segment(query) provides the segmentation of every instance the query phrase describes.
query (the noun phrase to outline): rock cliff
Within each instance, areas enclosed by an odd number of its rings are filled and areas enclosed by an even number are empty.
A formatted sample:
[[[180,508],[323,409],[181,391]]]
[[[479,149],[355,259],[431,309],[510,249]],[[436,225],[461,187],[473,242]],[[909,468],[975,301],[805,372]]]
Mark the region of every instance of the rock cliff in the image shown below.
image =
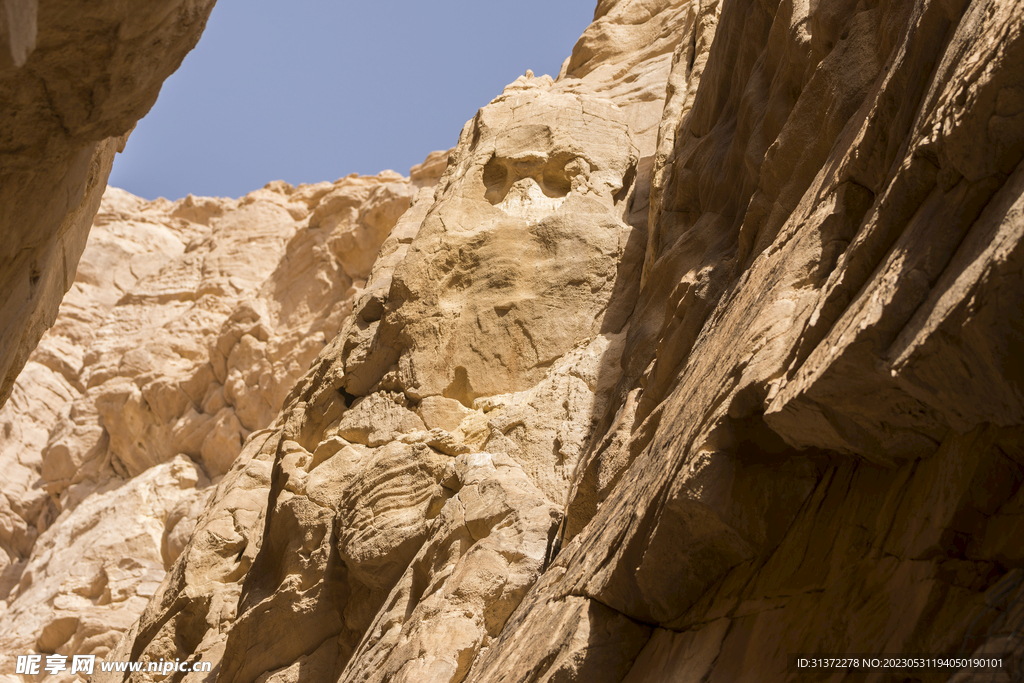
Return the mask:
[[[0,616],[0,648],[6,653],[106,654],[139,615],[183,547],[205,503],[251,433],[270,424],[292,386],[346,317],[382,242],[422,185],[432,186],[443,168],[445,154],[436,154],[408,179],[391,172],[295,188],[277,182],[238,200],[188,197],[182,200],[148,202],[111,187],[105,193],[73,285],[62,304],[56,325],[43,336],[0,414],[0,461],[7,475],[0,498],[0,566],[6,611]]]
[[[154,103],[164,80],[175,71],[199,38],[215,0],[172,0],[156,3],[127,3],[110,0],[0,0],[0,99],[4,108],[0,131],[0,229],[5,238],[0,248],[0,289],[4,294],[0,309],[0,406],[8,399],[15,380],[45,330],[53,324],[61,299],[70,287],[116,153],[123,146],[125,137]]]
[[[992,671],[830,672],[817,678],[792,668],[793,653],[995,653],[1006,662],[994,681],[1024,676],[1024,280],[1024,1],[1010,0],[797,3],[790,0],[603,0],[557,79],[525,74],[476,114],[449,154],[434,155],[407,180],[391,174],[302,188],[272,185],[237,201],[144,202],[110,190],[85,262],[57,324],[37,351],[6,411],[6,458],[25,471],[7,497],[10,603],[0,625],[0,642],[48,651],[107,653],[109,660],[210,662],[213,672],[173,674],[189,683],[583,681],[991,680]],[[157,680],[144,673],[95,674],[93,682]],[[127,510],[134,524],[103,524]]]

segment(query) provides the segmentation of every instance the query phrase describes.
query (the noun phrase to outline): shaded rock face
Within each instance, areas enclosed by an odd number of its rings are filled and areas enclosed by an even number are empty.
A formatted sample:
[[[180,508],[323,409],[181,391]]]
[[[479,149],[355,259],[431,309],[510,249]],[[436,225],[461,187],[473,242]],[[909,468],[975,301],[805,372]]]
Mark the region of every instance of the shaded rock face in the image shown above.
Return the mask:
[[[1024,7],[1019,0],[931,1],[890,4],[604,0],[557,80],[525,74],[468,122],[436,187],[422,168],[413,174],[408,210],[383,231],[376,260],[359,251],[368,278],[310,313],[327,342],[279,405],[250,413],[234,398],[232,414],[249,432],[237,453],[220,442],[191,458],[147,463],[156,446],[126,448],[140,468],[124,489],[201,464],[216,485],[186,484],[167,520],[188,525],[168,535],[168,569],[139,618],[108,655],[111,660],[204,660],[214,671],[174,675],[180,681],[705,681],[793,680],[790,653],[996,653],[1007,663],[998,680],[1019,678],[1024,646],[1022,386],[1022,235],[1024,224]],[[227,403],[231,370],[261,355],[212,350],[209,362]],[[914,680],[988,680],[992,672],[915,669]]]
[[[0,5],[0,100],[5,104],[0,133],[0,230],[5,237],[0,248],[0,291],[4,292],[0,313],[0,405],[9,398],[15,380],[45,330],[54,322],[62,296],[70,287],[104,189],[113,158],[134,125],[153,106],[163,81],[175,70],[200,37],[214,0],[175,0],[169,3],[69,2],[62,0],[4,0]]]

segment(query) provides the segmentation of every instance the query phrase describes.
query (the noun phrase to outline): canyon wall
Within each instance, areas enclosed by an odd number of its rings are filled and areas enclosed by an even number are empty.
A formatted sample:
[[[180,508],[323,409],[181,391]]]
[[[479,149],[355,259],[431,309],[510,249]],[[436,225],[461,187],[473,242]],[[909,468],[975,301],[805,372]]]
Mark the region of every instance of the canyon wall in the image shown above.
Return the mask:
[[[175,70],[200,37],[215,0],[173,0],[169,2],[132,4],[107,0],[1,0],[0,5],[0,102],[5,103],[0,133],[0,229],[5,238],[0,249],[0,291],[4,292],[0,313],[0,406],[9,397],[15,380],[45,330],[53,324],[63,295],[70,287],[116,153],[138,120],[150,110],[165,79]]]
[[[109,660],[210,662],[211,673],[173,673],[173,681],[233,683],[316,681],[442,682],[897,680],[894,673],[835,670],[816,676],[791,668],[793,653],[997,654],[1006,664],[994,681],[1024,676],[1024,328],[1024,2],[1018,0],[795,1],[603,0],[557,79],[526,72],[468,122],[451,153],[434,155],[407,180],[391,174],[299,188],[273,184],[242,199],[146,203],[111,189],[95,229],[95,270],[85,269],[5,410],[6,458],[25,469],[6,497],[9,604],[0,621],[3,650],[106,654]],[[898,680],[990,680],[992,671],[920,669]],[[96,673],[92,681],[156,681],[152,673]]]
[[[5,653],[107,654],[136,619],[182,549],[206,501],[250,435],[271,423],[292,386],[346,318],[382,242],[422,186],[432,187],[444,166],[445,153],[438,153],[406,178],[392,172],[294,188],[279,181],[237,200],[189,197],[172,203],[164,199],[149,202],[112,187],[105,192],[72,288],[64,299],[56,325],[42,337],[0,413],[0,459],[6,476],[0,490],[0,591],[6,597],[0,620],[0,649]]]

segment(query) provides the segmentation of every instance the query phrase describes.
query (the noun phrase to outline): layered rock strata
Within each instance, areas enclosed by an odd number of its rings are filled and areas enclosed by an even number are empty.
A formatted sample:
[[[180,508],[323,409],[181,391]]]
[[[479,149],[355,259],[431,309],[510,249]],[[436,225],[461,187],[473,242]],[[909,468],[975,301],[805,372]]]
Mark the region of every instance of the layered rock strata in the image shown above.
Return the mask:
[[[115,188],[107,190],[72,287],[54,327],[43,336],[0,414],[0,459],[7,477],[0,491],[0,556],[5,610],[0,616],[0,648],[6,653],[106,654],[140,613],[185,545],[206,501],[251,434],[270,425],[290,389],[349,314],[380,245],[421,187],[431,188],[444,168],[444,153],[415,169],[411,180],[391,172],[294,188],[279,181],[237,200],[188,197],[182,200],[147,202]]]
[[[114,155],[124,144],[125,137],[154,103],[164,80],[175,70],[200,37],[215,0],[175,0],[161,3],[81,2],[62,0],[1,0],[0,5],[0,97],[4,110],[0,130],[0,231],[5,236],[0,251],[0,291],[4,292],[0,310],[0,406],[9,397],[13,384],[45,330],[54,322],[61,299],[70,287],[109,174]]]
[[[997,680],[1019,679],[1024,651],[1022,384],[1024,175],[1024,8],[1020,0],[917,0],[893,4],[604,0],[557,80],[526,73],[466,124],[435,191],[423,189],[390,231],[352,304],[268,427],[250,433],[221,479],[190,509],[203,508],[142,615],[110,653],[109,659],[210,661],[212,673],[175,673],[174,680],[277,683],[296,681],[785,681],[802,677],[789,663],[794,653],[990,653],[1005,659]],[[948,680],[954,671],[926,668],[906,675],[921,681]],[[956,681],[988,680],[993,672],[964,670]],[[865,672],[838,671],[831,678],[862,680]],[[153,681],[143,672],[115,680]]]

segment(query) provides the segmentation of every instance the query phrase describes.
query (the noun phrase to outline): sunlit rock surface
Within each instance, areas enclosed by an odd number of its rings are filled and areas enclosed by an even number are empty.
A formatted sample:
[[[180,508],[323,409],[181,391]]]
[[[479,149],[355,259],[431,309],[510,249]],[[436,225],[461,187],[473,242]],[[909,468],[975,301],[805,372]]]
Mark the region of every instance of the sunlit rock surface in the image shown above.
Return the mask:
[[[353,297],[362,290],[375,253],[422,184],[433,185],[444,166],[444,154],[437,154],[410,180],[392,172],[300,187],[275,182],[238,200],[188,197],[176,202],[142,200],[116,188],[107,189],[74,285],[62,305],[57,324],[43,337],[0,414],[0,453],[5,473],[0,541],[6,610],[0,617],[0,639],[5,653],[106,654],[138,616],[184,547],[213,489],[238,455],[247,436],[271,423],[290,389],[350,313]],[[111,571],[118,571],[119,588],[110,593]]]

